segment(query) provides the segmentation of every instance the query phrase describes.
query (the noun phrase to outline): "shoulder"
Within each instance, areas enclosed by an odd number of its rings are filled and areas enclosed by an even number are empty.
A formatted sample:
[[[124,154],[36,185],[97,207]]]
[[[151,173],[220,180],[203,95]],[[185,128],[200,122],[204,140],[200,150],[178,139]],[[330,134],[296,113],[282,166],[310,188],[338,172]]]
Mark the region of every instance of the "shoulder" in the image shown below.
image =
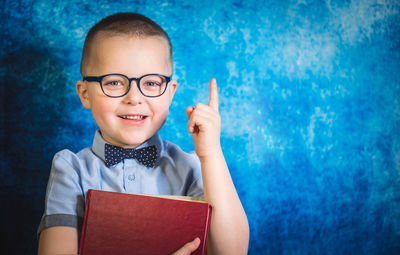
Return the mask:
[[[174,177],[178,176],[179,181],[177,181],[179,189],[179,191],[173,194],[177,194],[185,196],[204,196],[201,171],[201,164],[199,159],[195,152],[186,152],[182,150],[179,146],[171,142],[163,140],[164,150],[164,155],[161,159],[165,162],[163,166],[165,171],[169,174],[173,175]]]
[[[92,179],[90,174],[94,171],[90,166],[91,163],[89,158],[91,153],[89,148],[85,148],[79,152],[75,153],[67,149],[58,152],[54,155],[47,188],[48,197],[53,197],[62,198],[63,201],[73,201],[74,204],[78,198],[76,194],[80,196],[84,194],[83,184]],[[71,209],[71,213],[75,211]],[[73,198],[69,197],[73,195]]]
[[[178,145],[167,140],[162,140],[164,150],[169,153],[175,153],[191,155],[194,154],[191,152],[186,152],[181,149]]]
[[[89,147],[75,153],[67,149],[62,150],[56,153],[53,158],[52,165],[52,171],[59,172],[70,172],[68,173],[75,172],[79,174],[82,171],[88,171],[89,166],[100,165],[101,163],[96,155],[92,152]]]
[[[58,163],[67,164],[73,166],[81,164],[84,161],[92,154],[93,154],[90,149],[91,148],[86,148],[76,153],[75,153],[67,149],[62,150],[56,153],[53,158],[53,165],[54,163]]]
[[[181,166],[185,166],[191,168],[196,168],[200,167],[200,161],[194,151],[190,152],[186,152],[182,150],[179,146],[169,141],[165,140],[162,141],[163,145],[163,152],[161,156],[162,157],[166,157],[172,160],[176,164]]]

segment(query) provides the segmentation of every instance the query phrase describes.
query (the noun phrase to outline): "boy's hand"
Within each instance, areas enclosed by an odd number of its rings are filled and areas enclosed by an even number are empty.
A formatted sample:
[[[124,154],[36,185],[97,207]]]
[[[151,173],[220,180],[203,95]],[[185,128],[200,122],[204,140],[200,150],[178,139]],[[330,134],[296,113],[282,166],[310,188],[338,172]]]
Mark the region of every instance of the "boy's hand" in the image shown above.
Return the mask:
[[[189,131],[192,135],[195,147],[195,151],[199,158],[206,157],[212,155],[221,150],[220,141],[220,133],[221,121],[218,109],[218,94],[216,80],[213,78],[210,82],[210,99],[208,105],[205,105],[201,103],[198,103],[195,108],[191,107],[191,106],[186,109],[186,113],[189,119],[188,126]]]
[[[200,239],[198,238],[196,238],[192,241],[187,243],[182,247],[178,250],[171,255],[189,255],[193,252],[198,248],[200,244]]]

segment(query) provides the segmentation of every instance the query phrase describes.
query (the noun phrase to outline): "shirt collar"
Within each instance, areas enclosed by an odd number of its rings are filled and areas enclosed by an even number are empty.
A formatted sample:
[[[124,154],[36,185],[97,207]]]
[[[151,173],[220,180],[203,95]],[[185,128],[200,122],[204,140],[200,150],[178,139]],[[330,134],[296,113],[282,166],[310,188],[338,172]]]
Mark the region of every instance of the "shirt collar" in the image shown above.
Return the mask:
[[[94,136],[92,147],[91,150],[92,148],[93,153],[97,155],[98,157],[104,161],[105,161],[105,144],[110,144],[104,140],[101,134],[100,130],[97,130]],[[136,149],[138,149],[153,145],[156,146],[157,150],[157,156],[156,165],[160,158],[161,152],[163,148],[162,147],[162,141],[160,136],[157,132],[156,134],[142,144],[137,147]]]

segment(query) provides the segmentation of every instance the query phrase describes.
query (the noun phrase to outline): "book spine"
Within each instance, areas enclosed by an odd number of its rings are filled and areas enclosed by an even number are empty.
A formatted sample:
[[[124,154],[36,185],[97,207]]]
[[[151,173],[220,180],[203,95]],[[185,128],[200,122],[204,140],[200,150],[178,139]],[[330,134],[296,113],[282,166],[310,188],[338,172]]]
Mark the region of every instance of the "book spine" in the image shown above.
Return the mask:
[[[83,255],[84,246],[86,234],[87,218],[88,220],[87,214],[88,216],[89,210],[90,198],[93,191],[92,189],[89,189],[87,193],[87,197],[86,201],[85,210],[84,221],[82,226],[81,237],[79,246],[79,250],[78,254],[81,255]]]
[[[209,232],[209,228],[211,223],[211,213],[212,209],[210,205],[208,204],[207,203],[208,208],[207,213],[206,223],[204,235],[204,242],[203,249],[201,253],[202,255],[206,255],[207,241]]]

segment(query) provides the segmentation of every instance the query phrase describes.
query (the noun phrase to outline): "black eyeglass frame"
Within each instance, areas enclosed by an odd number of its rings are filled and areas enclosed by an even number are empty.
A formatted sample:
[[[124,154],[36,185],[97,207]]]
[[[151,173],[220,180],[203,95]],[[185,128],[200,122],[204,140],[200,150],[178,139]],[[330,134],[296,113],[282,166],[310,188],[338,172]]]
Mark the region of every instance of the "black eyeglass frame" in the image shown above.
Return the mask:
[[[142,95],[146,97],[150,97],[152,98],[162,96],[165,92],[170,81],[172,76],[168,76],[160,74],[146,74],[142,76],[137,78],[135,77],[130,78],[123,74],[113,73],[112,74],[108,74],[100,76],[87,76],[83,77],[83,81],[94,82],[99,82],[101,89],[104,94],[105,95],[112,98],[117,98],[125,96],[129,92],[131,87],[131,83],[133,80],[136,81],[137,86]],[[117,96],[111,96],[106,94],[103,88],[102,82],[103,78],[112,75],[119,75],[124,77],[129,81],[129,85],[127,90],[123,95]],[[145,95],[141,89],[140,86],[140,81],[145,77],[150,76],[153,75],[158,75],[166,79],[166,84],[164,90],[160,95],[154,96]]]

